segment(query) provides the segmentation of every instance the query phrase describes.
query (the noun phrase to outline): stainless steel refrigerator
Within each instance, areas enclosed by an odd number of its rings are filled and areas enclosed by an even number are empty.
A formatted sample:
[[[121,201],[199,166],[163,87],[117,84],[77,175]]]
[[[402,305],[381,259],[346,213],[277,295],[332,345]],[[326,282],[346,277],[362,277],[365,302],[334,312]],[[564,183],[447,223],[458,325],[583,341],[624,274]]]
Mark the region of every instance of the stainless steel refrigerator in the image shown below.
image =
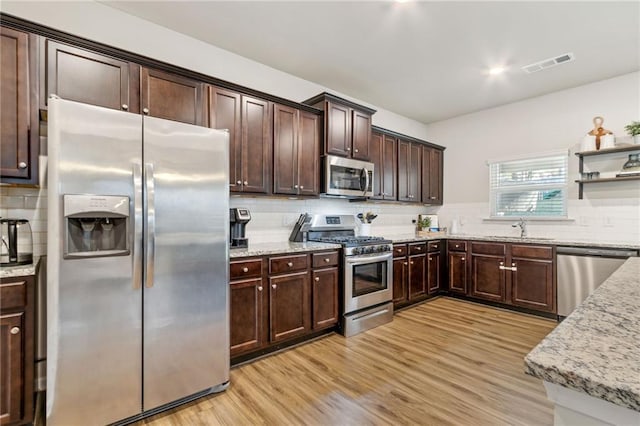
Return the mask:
[[[228,269],[228,131],[215,130],[53,98],[49,101],[47,336],[47,384],[46,413],[48,426],[106,424],[150,413],[208,393],[225,390],[229,379]]]

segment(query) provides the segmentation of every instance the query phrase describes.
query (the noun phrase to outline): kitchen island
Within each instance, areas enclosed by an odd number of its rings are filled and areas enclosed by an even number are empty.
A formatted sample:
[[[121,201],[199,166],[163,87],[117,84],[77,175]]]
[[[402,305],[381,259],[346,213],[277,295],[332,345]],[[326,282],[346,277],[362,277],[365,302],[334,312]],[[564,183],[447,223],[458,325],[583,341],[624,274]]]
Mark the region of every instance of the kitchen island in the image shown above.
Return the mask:
[[[543,379],[548,397],[555,403],[555,424],[599,424],[640,425],[640,258],[630,258],[583,303],[525,357],[525,373]]]

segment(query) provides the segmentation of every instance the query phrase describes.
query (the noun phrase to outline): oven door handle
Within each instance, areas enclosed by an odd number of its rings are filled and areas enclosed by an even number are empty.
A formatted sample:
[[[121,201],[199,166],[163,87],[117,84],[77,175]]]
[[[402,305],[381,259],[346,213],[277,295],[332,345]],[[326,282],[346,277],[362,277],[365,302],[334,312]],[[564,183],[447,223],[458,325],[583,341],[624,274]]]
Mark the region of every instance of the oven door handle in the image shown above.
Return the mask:
[[[369,255],[360,255],[348,257],[345,258],[345,263],[354,265],[361,264],[375,263],[381,261],[390,261],[393,257],[393,253],[387,253],[380,255],[375,254]]]

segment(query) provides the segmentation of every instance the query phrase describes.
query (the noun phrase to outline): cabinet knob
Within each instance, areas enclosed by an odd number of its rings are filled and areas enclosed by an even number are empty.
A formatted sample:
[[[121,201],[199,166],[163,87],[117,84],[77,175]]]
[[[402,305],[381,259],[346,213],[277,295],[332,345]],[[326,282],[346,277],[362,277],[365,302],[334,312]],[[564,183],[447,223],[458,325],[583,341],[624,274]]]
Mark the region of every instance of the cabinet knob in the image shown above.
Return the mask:
[[[319,277],[315,277],[314,279],[317,283],[318,281],[319,283],[320,279]]]
[[[13,335],[15,335],[19,333],[20,332],[20,328],[18,327],[13,327],[12,329],[11,327],[10,333]]]
[[[277,285],[276,284],[272,284],[272,288],[275,289],[277,288]]]
[[[463,257],[462,256],[461,261],[465,261],[465,257]]]
[[[397,252],[400,253],[402,252],[402,249],[397,249]]]
[[[294,188],[297,189],[298,189],[298,185],[294,185]]]
[[[516,265],[516,263],[514,262],[510,265],[513,267],[517,266]]]
[[[263,291],[263,287],[262,286],[259,286],[257,287],[258,291],[261,291],[259,292]]]
[[[128,111],[128,105],[126,104],[122,104],[121,108],[123,109],[121,110]]]
[[[403,263],[404,266],[408,266],[408,263],[407,262],[403,262]]]
[[[504,262],[502,261],[498,263],[501,265],[504,265]]]
[[[430,261],[432,261],[433,260],[431,256],[429,256],[428,259]]]
[[[459,248],[459,244],[457,244],[456,243],[455,248]]]
[[[300,189],[304,189],[304,185],[303,187],[301,184]]]
[[[437,198],[434,196],[431,196],[428,198],[433,200]]]
[[[242,185],[242,181],[240,180],[239,180],[235,183],[238,185]]]
[[[246,185],[244,186],[248,185],[248,181],[244,181],[243,184],[244,185]]]
[[[327,263],[331,262],[330,261],[330,258],[326,258],[323,260]]]
[[[293,263],[292,262],[288,262],[287,265],[287,266],[292,267],[293,267]]]
[[[351,148],[348,148],[347,146],[346,151],[351,151]]]
[[[21,169],[25,169],[27,168],[27,164],[24,162],[20,162],[18,165],[19,168]]]
[[[437,244],[432,246],[436,249],[440,248],[439,247],[439,245]]]
[[[415,263],[412,261],[410,261],[410,264],[412,265]]]
[[[150,114],[149,113],[149,109],[147,108],[143,108],[143,113],[146,115]]]
[[[354,148],[354,152],[357,153],[360,151],[356,148],[355,150]]]
[[[422,247],[419,246],[415,248],[418,250],[419,251],[423,250],[422,249]]]
[[[242,271],[245,273],[246,273],[250,270],[246,267],[243,267]]]

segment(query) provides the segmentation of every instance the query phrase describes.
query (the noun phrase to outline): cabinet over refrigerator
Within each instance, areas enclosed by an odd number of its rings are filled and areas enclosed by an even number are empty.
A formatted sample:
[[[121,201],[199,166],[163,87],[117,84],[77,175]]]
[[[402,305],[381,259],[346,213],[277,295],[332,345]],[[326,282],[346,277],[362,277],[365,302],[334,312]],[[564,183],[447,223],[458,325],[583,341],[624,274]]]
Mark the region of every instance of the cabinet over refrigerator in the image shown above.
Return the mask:
[[[225,390],[229,377],[228,272],[228,132],[77,103],[53,97],[49,103],[47,335],[47,421],[50,426],[80,424],[107,424],[140,417],[211,392]]]

